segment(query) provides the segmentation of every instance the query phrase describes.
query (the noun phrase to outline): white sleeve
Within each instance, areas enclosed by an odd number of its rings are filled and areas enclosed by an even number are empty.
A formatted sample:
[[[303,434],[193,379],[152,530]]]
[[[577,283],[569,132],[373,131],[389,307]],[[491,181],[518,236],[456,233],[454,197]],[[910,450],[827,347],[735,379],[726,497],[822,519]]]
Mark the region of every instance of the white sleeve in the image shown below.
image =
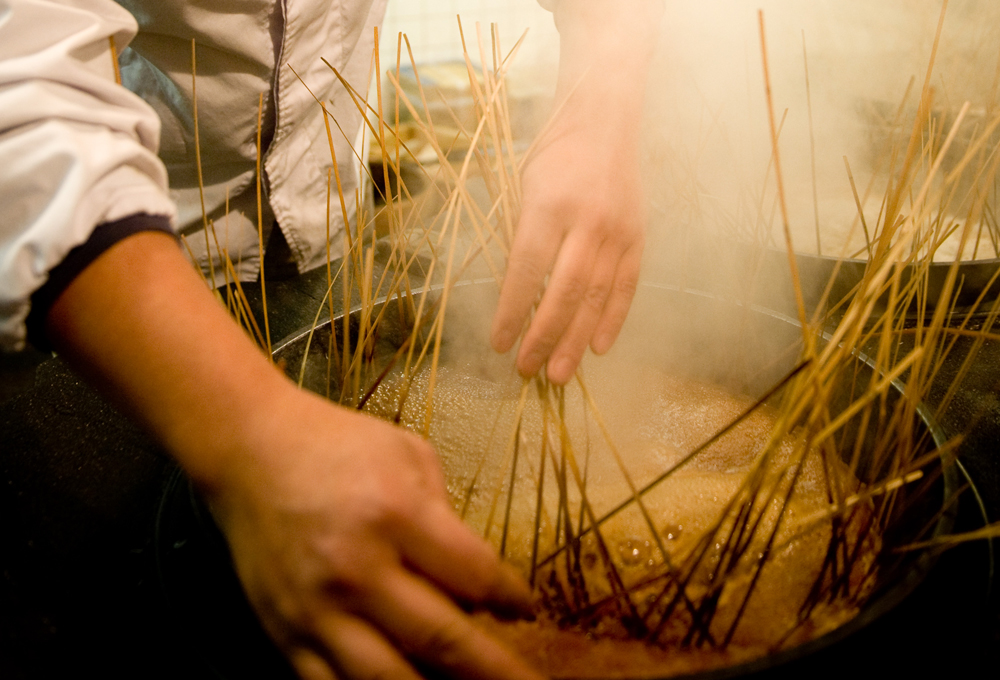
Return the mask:
[[[138,27],[130,14],[111,0],[0,0],[0,283],[0,349],[15,350],[23,346],[31,294],[44,284],[49,271],[74,247],[86,242],[96,225],[140,213],[174,217],[174,208],[167,194],[167,173],[157,154],[160,124],[154,112],[140,99],[115,83],[111,36],[120,51],[135,34]]]

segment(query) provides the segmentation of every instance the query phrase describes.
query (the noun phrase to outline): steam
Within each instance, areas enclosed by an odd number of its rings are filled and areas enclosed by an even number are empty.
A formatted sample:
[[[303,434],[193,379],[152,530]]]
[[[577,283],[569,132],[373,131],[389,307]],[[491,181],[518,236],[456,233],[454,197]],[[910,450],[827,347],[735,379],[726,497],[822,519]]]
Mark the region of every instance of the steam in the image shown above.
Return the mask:
[[[779,140],[795,249],[815,254],[817,211],[823,255],[854,255],[866,243],[860,227],[849,233],[858,213],[843,160],[846,155],[862,195],[875,177],[864,211],[870,223],[875,223],[886,184],[876,175],[886,164],[884,141],[912,79],[915,83],[904,108],[904,134],[908,135],[931,54],[941,9],[941,2],[828,0],[804,3],[791,0],[737,1],[696,3],[670,2],[649,96],[648,161],[649,190],[653,203],[653,241],[663,252],[653,258],[653,266],[690,239],[756,241],[781,225],[773,203],[773,177],[766,177],[771,151],[766,115],[757,9],[764,11],[776,116],[786,115]],[[994,3],[964,1],[950,2],[932,81],[936,108],[956,112],[967,99],[982,111],[992,105],[997,70],[996,19],[1000,9]],[[813,127],[810,131],[804,50],[808,62]],[[818,207],[814,201],[811,138],[815,139],[816,189]]]
[[[911,351],[899,350],[895,335],[882,333],[876,353],[875,379],[858,379],[853,349],[862,346],[870,320],[890,331],[917,291],[911,288],[892,300],[892,307],[882,316],[876,310],[886,279],[893,275],[906,247],[916,241],[915,220],[908,221],[891,251],[883,247],[873,254],[868,273],[826,345],[816,348],[817,328],[802,330],[776,317],[749,314],[746,307],[691,294],[676,309],[663,299],[655,299],[644,309],[640,299],[629,323],[639,333],[617,346],[611,362],[604,365],[613,383],[607,394],[618,390],[628,397],[636,397],[635,385],[651,388],[654,395],[682,392],[674,386],[656,383],[649,369],[664,360],[672,375],[675,363],[685,374],[693,369],[707,370],[710,383],[724,375],[733,391],[760,395],[762,384],[775,386],[732,421],[734,427],[764,405],[780,388],[786,389],[773,426],[768,428],[761,454],[737,487],[711,494],[729,498],[720,520],[700,534],[698,550],[684,557],[684,566],[679,572],[672,564],[653,516],[662,519],[675,511],[647,507],[645,494],[702,453],[717,439],[713,436],[700,446],[656,442],[671,455],[691,451],[674,463],[661,459],[649,460],[656,468],[670,467],[639,491],[604,421],[589,398],[589,387],[579,380],[585,408],[592,409],[595,424],[613,458],[604,461],[622,471],[628,490],[611,492],[626,501],[604,514],[592,507],[602,484],[596,463],[586,462],[587,475],[581,474],[575,444],[565,429],[566,415],[582,409],[566,409],[565,394],[543,378],[522,382],[514,375],[509,360],[493,357],[492,365],[477,364],[474,373],[460,377],[461,389],[449,394],[444,379],[438,392],[437,371],[441,365],[443,378],[463,355],[471,352],[473,360],[482,358],[488,312],[473,323],[475,312],[491,310],[495,290],[489,288],[488,302],[481,299],[453,306],[459,295],[451,264],[460,261],[445,244],[458,242],[459,228],[471,229],[473,244],[481,252],[512,235],[517,208],[497,199],[505,188],[517,185],[509,134],[478,137],[480,166],[486,179],[476,190],[463,174],[451,176],[451,166],[440,148],[436,154],[442,172],[437,189],[448,196],[445,217],[434,230],[418,231],[416,238],[429,250],[427,278],[434,264],[445,263],[440,308],[432,313],[424,333],[416,331],[396,353],[404,367],[398,408],[393,395],[386,413],[405,415],[406,399],[413,399],[425,409],[406,422],[423,433],[450,419],[457,429],[477,442],[500,442],[497,472],[486,480],[489,469],[478,462],[463,468],[462,479],[452,489],[462,509],[476,510],[474,494],[486,493],[486,536],[494,525],[502,527],[498,551],[507,556],[508,536],[517,536],[512,526],[535,527],[522,548],[533,585],[540,569],[547,569],[556,582],[551,591],[541,588],[542,595],[556,603],[552,611],[566,610],[571,616],[566,621],[594,626],[605,621],[592,606],[590,587],[603,599],[609,591],[624,631],[632,638],[658,642],[675,612],[687,612],[681,600],[694,602],[685,645],[714,621],[720,628],[712,633],[715,642],[700,638],[695,643],[726,647],[734,638],[745,608],[757,586],[757,577],[787,542],[779,533],[799,496],[796,486],[813,451],[824,458],[823,470],[839,470],[833,447],[841,443],[855,454],[847,464],[852,477],[816,476],[824,486],[815,516],[824,521],[834,516],[868,510],[870,500],[875,510],[871,517],[887,516],[879,504],[896,502],[890,495],[921,478],[921,467],[934,457],[911,445],[923,436],[915,434],[915,404],[929,391],[938,364],[932,363],[947,354],[943,315],[935,315]],[[716,266],[700,283],[725,274],[757,274],[731,266],[722,254],[737,242],[767,244],[772,225],[777,224],[774,191],[767,171],[773,148],[766,115],[755,7],[741,2],[696,8],[673,4],[664,27],[666,34],[650,99],[647,154],[650,191],[658,217],[654,222],[663,238],[651,251],[651,257],[680,252],[682,265],[686,265],[687,248],[696,248],[695,242],[716,249],[704,261]],[[929,46],[920,41],[922,36],[933,39],[937,14],[916,12],[911,4],[882,4],[876,14],[863,15],[861,4],[819,3],[806,10],[789,2],[775,2],[765,6],[768,16],[768,44],[776,107],[783,119],[781,136],[786,184],[790,196],[791,218],[799,243],[810,243],[816,207],[812,200],[815,190],[823,209],[821,228],[836,220],[837,201],[845,191],[843,156],[856,157],[853,166],[856,175],[873,174],[879,160],[866,133],[897,106],[913,77],[919,78],[929,59]],[[573,539],[594,531],[595,541],[604,544],[597,529],[626,508],[640,512],[635,525],[648,528],[650,541],[627,541],[619,563],[605,546],[592,556],[594,565],[601,561],[603,570],[596,581],[582,571],[587,559],[567,560],[565,566],[550,567],[558,553],[578,549],[582,543]],[[816,605],[827,600],[840,576],[825,573],[829,564],[820,555],[821,573],[807,578],[804,607],[783,592],[784,602],[795,601],[790,619],[796,628],[804,622],[800,612],[820,612]],[[658,592],[633,591],[628,579],[626,555],[643,555],[639,561],[657,567],[637,545],[650,550],[654,543],[663,559],[657,579],[663,578],[668,586],[655,586]],[[503,107],[482,106],[504,83],[487,69],[482,74],[482,85],[472,83],[473,110],[491,119],[488,128],[510,130],[512,122]],[[475,425],[468,416],[481,401],[493,402],[504,398],[512,407],[513,425],[494,439],[492,422]],[[352,378],[358,395],[361,369],[369,340],[384,335],[363,313],[354,362],[348,354],[349,342],[345,341],[341,367],[359,367],[343,378]],[[870,539],[872,548],[877,548],[881,528],[859,515],[863,523],[857,530],[839,524],[834,538],[846,554],[860,555],[851,545],[862,546]],[[623,398],[613,399],[609,414],[624,409],[623,422],[636,415],[638,423],[660,422],[669,434],[677,422],[655,398],[640,397],[639,404],[654,403],[655,415],[647,417]],[[866,598],[876,563],[852,558],[844,573],[850,576],[857,565],[863,578],[851,579],[858,589],[846,599],[848,603]],[[427,383],[419,400],[405,381],[418,370],[424,357],[428,357]],[[413,245],[402,223],[389,225],[388,232],[400,252]],[[896,379],[907,381],[906,399],[893,403],[891,417],[886,407],[890,387]],[[734,620],[718,620],[716,603],[740,603]],[[704,568],[711,590],[688,590],[691,576]],[[805,100],[805,52],[809,54],[812,117]],[[538,539],[544,531],[553,538],[551,559],[540,552]],[[353,258],[355,267],[364,262],[365,280],[371,279],[371,257],[362,251]],[[752,549],[739,536],[756,534],[760,526],[763,543]],[[850,387],[847,410],[833,397],[843,385]],[[748,348],[758,337],[768,345],[758,348],[758,357],[747,357]],[[741,583],[750,585],[735,598],[723,594],[724,587],[741,587]],[[591,430],[584,428],[581,450],[590,455]],[[949,102],[952,95],[947,77],[942,76],[942,101]],[[398,293],[411,288],[405,274],[393,283]],[[498,206],[497,216],[478,208],[479,198],[487,198],[486,205]],[[460,440],[456,448],[461,459],[468,464],[468,445]],[[765,519],[774,500],[780,509],[773,524]],[[877,446],[861,460],[862,444],[870,438]],[[954,91],[981,91],[970,79]],[[634,377],[620,367],[636,356]],[[528,511],[523,522],[514,507],[515,499]],[[887,40],[878,33],[888,24],[895,30]],[[395,157],[380,139],[383,160]],[[495,390],[505,376],[514,389]],[[534,424],[540,424],[539,436],[525,435]],[[726,558],[711,552],[712,544],[719,551],[724,542]],[[863,471],[865,489],[852,475]],[[538,445],[532,455],[526,447],[530,439]],[[409,300],[401,300],[404,309],[418,307]],[[421,320],[424,312],[413,309],[408,313]],[[636,605],[641,601],[650,605],[643,614]],[[720,321],[717,327],[700,323],[712,319]],[[543,574],[537,584],[554,583]],[[401,313],[384,315],[386,320],[407,315]],[[599,370],[587,368],[588,381]],[[675,267],[674,271],[686,275],[686,266]],[[533,411],[527,407],[529,397],[538,409]],[[422,135],[433,137],[434,133],[421,127]],[[912,205],[923,206],[923,193]],[[890,62],[895,69],[876,67]],[[643,586],[653,583],[644,574]],[[746,568],[737,566],[746,556]],[[649,322],[651,327],[641,327],[638,322]],[[443,327],[449,331],[442,343]],[[753,573],[748,582],[741,575]],[[800,339],[805,348],[797,352]],[[526,459],[537,461],[532,468]],[[410,352],[404,361],[402,350]]]
[[[771,296],[792,297],[787,265],[781,256],[762,263],[745,257],[748,248],[765,245],[780,255],[784,249],[771,160],[771,151],[757,12],[763,10],[775,111],[781,123],[779,145],[795,251],[838,257],[859,257],[867,244],[848,174],[849,165],[868,225],[877,224],[887,183],[887,138],[908,137],[933,51],[943,3],[936,0],[818,0],[807,3],[791,0],[720,0],[698,3],[669,1],[648,90],[644,156],[651,219],[644,279],[727,294],[758,291],[754,300],[782,308]],[[948,124],[947,113],[970,101],[982,122],[996,100],[998,64],[996,33],[1000,28],[1000,7],[995,3],[953,0],[949,3],[931,82],[936,107],[944,112],[941,125]],[[530,34],[509,75],[512,124],[533,120],[525,129],[539,126],[546,114],[521,105],[551,86],[557,45]],[[818,298],[827,280],[805,281],[807,298]],[[492,305],[485,305],[476,326],[487,327]],[[505,50],[516,35],[508,31]]]

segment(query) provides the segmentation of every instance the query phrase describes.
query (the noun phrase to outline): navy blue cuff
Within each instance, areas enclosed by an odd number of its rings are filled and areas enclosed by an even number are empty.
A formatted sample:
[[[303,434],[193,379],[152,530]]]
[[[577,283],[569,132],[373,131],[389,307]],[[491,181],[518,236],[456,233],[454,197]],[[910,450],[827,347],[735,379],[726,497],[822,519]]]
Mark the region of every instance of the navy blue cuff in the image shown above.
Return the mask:
[[[102,254],[120,241],[137,233],[152,231],[164,232],[173,235],[169,218],[165,216],[142,213],[98,225],[85,243],[72,249],[62,261],[50,271],[47,281],[31,296],[31,307],[26,322],[28,341],[36,348],[47,351],[51,349],[46,332],[46,321],[51,307],[77,276]]]

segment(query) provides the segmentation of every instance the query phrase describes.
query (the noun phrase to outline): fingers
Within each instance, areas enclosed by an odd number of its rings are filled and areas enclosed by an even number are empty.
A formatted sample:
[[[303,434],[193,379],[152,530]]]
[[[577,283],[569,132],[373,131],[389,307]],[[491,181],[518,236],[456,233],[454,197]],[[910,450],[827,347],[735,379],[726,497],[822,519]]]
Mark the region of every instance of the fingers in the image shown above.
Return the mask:
[[[530,326],[522,342],[517,361],[518,369],[525,376],[535,375],[546,362],[575,316],[584,297],[590,295],[591,275],[599,245],[591,243],[589,239],[574,239],[564,242],[547,287]],[[600,293],[595,291],[594,296],[599,297]]]
[[[561,232],[552,233],[549,229],[541,228],[543,218],[535,218],[527,210],[522,218],[509,258],[491,336],[491,344],[497,352],[504,353],[510,350],[519,337],[533,305],[536,301],[559,251],[563,236]]]
[[[391,638],[407,657],[418,663],[437,669],[449,677],[477,680],[541,680],[541,676],[530,668],[512,652],[475,625],[455,604],[422,578],[401,569],[392,571],[386,578],[382,588],[373,594],[366,608],[372,615],[373,622]]]
[[[436,670],[454,678],[486,680],[541,680],[539,676],[510,651],[480,629],[456,606],[428,583],[401,567],[387,572],[381,588],[371,591],[362,606],[370,623],[351,614],[339,611],[325,614],[314,626],[310,644],[291,650],[289,657],[298,675],[305,680],[419,680],[421,676],[412,664]]]
[[[316,649],[299,648],[289,655],[296,672],[305,680],[381,680],[387,678],[403,680],[420,680],[420,676],[380,631],[360,619],[345,613],[336,612],[326,615],[324,619],[318,622],[315,634],[317,641]]]
[[[288,655],[289,660],[297,675],[303,680],[338,680],[322,656],[307,648],[293,650]]]
[[[628,246],[610,238],[598,243],[592,238],[581,237],[564,241],[543,298],[522,343],[518,357],[518,370],[525,376],[535,375],[548,361],[547,375],[555,384],[564,384],[571,379],[588,346],[593,344],[599,353],[606,352],[614,342],[627,314],[636,286],[642,247],[641,242]]]
[[[632,213],[612,222],[577,212],[571,216],[550,211],[526,209],[518,228],[494,321],[491,341],[495,351],[506,352],[514,345],[540,294],[545,291],[518,351],[517,368],[522,375],[533,376],[548,362],[547,375],[555,384],[564,384],[571,379],[589,344],[597,354],[606,353],[613,344],[624,322],[636,288],[643,245],[642,218]]]
[[[547,375],[552,382],[562,385],[571,379],[585,352],[604,309],[615,278],[618,255],[616,246],[606,242],[599,250],[585,246],[592,253],[596,251],[596,256],[573,252],[571,248],[564,248],[565,260],[562,254],[552,277],[553,283],[543,300],[522,346],[522,356],[527,352],[543,352],[548,362]],[[519,370],[538,370],[542,364],[526,363],[519,362]],[[537,327],[538,335],[532,336]]]
[[[612,289],[593,335],[590,348],[598,355],[607,353],[614,344],[626,319],[638,285],[643,246],[641,241],[628,249],[618,264]]]
[[[401,537],[399,541],[403,558],[406,563],[457,599],[476,604],[484,604],[502,615],[533,616],[533,602],[530,588],[514,568],[501,562],[494,550],[486,541],[472,533],[457,515],[444,503],[429,505],[422,517],[413,524],[414,533],[408,537]]]
[[[442,469],[440,460],[434,448],[426,441],[414,434],[407,432],[405,434],[418,466],[424,477],[424,481],[428,486],[428,491],[444,501],[448,498],[447,483]]]
[[[308,648],[289,654],[297,671],[307,680],[379,680],[383,678],[415,679],[421,676],[415,668],[434,668],[436,676],[490,680],[525,680],[539,677],[505,647],[476,626],[451,597],[479,603],[496,603],[508,608],[530,608],[530,589],[509,565],[503,565],[487,543],[472,533],[445,503],[431,502],[405,526],[398,529],[394,538],[401,560],[383,561],[379,570],[367,568],[356,576],[348,598],[339,601],[344,605],[320,610],[303,629],[308,631]],[[323,671],[332,668],[336,675]]]

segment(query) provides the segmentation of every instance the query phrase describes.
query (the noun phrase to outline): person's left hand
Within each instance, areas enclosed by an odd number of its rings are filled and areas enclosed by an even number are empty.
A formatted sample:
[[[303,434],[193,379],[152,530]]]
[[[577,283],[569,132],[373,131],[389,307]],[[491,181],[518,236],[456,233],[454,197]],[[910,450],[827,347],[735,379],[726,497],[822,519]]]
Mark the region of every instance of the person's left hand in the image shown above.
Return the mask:
[[[588,346],[599,355],[611,349],[627,315],[637,284],[644,241],[645,213],[638,159],[636,111],[619,110],[597,91],[584,92],[580,87],[561,112],[523,171],[523,209],[510,254],[492,334],[493,349],[504,353],[515,344],[541,293],[541,299],[521,343],[516,364],[522,375],[534,375],[547,363],[547,378],[560,385],[570,381]]]

